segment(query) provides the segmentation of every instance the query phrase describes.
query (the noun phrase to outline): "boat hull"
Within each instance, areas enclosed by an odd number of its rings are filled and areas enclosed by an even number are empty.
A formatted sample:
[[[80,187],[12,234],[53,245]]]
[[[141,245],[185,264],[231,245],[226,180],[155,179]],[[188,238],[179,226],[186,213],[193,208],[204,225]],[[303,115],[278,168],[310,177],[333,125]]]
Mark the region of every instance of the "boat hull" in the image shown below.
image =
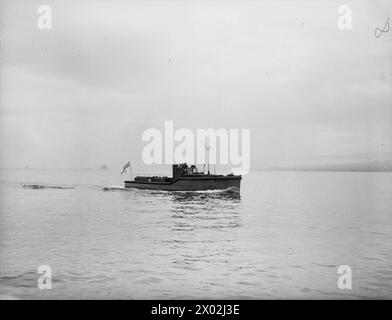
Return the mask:
[[[128,188],[146,189],[153,190],[180,191],[190,191],[213,190],[222,190],[232,188],[236,188],[239,192],[241,181],[241,176],[209,176],[205,177],[200,177],[196,178],[192,177],[182,177],[174,180],[170,182],[146,182],[124,181],[125,187]]]

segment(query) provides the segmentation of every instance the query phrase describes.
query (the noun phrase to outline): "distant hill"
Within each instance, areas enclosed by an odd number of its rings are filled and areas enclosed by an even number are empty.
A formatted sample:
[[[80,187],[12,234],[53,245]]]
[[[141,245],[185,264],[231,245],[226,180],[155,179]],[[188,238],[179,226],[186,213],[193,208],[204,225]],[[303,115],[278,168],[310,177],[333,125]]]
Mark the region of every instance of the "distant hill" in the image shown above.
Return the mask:
[[[299,166],[277,167],[270,167],[263,170],[270,171],[324,171],[347,172],[392,172],[392,160],[387,160],[385,161],[376,161],[355,163],[333,164],[326,164],[303,166]]]

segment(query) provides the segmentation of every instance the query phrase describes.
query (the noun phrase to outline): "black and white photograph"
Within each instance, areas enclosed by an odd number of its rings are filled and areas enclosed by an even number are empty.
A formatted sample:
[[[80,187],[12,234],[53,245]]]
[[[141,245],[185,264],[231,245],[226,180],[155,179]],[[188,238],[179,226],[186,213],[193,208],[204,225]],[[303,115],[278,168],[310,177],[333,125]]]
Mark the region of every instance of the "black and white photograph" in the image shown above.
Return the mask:
[[[158,303],[147,311],[151,319],[184,318],[188,315],[240,316],[242,300],[392,300],[392,29],[392,1],[218,0],[122,0],[0,0],[0,300],[117,300],[180,301],[219,300],[224,304],[195,305],[192,309],[173,304],[170,308]]]

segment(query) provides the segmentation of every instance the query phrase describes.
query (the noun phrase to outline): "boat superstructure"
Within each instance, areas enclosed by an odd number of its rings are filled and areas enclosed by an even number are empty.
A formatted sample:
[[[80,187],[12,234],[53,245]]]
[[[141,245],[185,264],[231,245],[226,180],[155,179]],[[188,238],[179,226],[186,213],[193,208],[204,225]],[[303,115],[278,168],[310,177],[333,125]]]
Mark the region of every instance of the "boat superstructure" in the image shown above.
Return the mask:
[[[137,176],[132,180],[126,180],[124,183],[126,188],[132,188],[156,190],[179,191],[217,190],[222,190],[231,188],[235,188],[239,193],[242,176],[232,174],[224,175],[220,175],[212,174],[208,171],[207,173],[203,172],[199,172],[195,165],[188,166],[185,162],[181,164],[172,164],[172,177],[162,176]]]

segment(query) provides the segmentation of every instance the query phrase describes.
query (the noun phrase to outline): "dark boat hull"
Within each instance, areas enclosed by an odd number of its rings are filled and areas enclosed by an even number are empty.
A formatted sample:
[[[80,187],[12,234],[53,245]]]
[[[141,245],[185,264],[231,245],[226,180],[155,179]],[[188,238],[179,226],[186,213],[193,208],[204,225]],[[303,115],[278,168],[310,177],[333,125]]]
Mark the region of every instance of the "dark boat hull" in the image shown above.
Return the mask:
[[[155,190],[178,191],[191,191],[214,190],[222,190],[232,188],[236,188],[239,192],[241,181],[241,176],[205,176],[201,177],[182,177],[169,182],[144,182],[128,181],[124,181],[126,188],[133,188]]]

